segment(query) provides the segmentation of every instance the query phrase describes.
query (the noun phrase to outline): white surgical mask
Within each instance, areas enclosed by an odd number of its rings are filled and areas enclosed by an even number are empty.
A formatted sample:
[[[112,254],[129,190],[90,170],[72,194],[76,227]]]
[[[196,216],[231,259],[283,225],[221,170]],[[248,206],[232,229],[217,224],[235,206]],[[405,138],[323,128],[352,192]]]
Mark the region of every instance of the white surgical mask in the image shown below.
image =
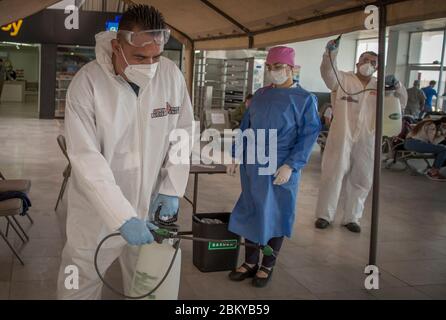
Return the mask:
[[[372,76],[375,71],[376,71],[375,67],[373,67],[370,63],[366,63],[366,64],[361,65],[359,69],[360,74],[366,77]]]
[[[130,65],[127,60],[121,47],[121,53],[127,65],[124,71],[125,76],[132,82],[139,86],[140,88],[144,88],[150,81],[154,77],[159,63],[158,62],[151,64],[136,64]]]
[[[277,71],[271,71],[269,72],[269,76],[273,84],[277,85],[281,85],[285,83],[288,79],[289,78],[287,72],[286,68],[283,68]]]

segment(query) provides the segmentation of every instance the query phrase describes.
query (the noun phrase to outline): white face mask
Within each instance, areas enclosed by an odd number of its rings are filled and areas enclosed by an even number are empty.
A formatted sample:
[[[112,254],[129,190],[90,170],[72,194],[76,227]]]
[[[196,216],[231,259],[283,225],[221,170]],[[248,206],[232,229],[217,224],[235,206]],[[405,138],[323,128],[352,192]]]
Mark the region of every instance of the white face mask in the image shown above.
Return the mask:
[[[275,71],[269,71],[269,76],[273,84],[277,85],[281,85],[285,83],[288,79],[289,78],[287,72],[286,68],[282,68],[281,70]]]
[[[125,76],[127,77],[129,81],[133,82],[141,88],[145,87],[155,75],[159,62],[151,64],[138,64],[130,65],[127,60],[121,47],[121,53],[127,65],[124,71]]]
[[[359,69],[360,74],[364,76],[365,77],[369,77],[373,75],[376,70],[370,63],[366,63],[366,64],[361,65]]]

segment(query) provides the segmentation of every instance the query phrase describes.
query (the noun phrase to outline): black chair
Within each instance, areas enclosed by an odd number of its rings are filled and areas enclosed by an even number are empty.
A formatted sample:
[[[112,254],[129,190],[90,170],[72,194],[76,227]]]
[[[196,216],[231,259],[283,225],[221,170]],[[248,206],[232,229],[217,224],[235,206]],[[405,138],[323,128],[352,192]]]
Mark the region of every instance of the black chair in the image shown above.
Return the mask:
[[[16,233],[23,243],[29,241],[28,236],[24,232],[20,225],[16,219],[15,216],[22,212],[22,199],[7,199],[9,200],[0,201],[0,216],[3,217],[7,220],[8,224]],[[3,233],[0,229],[0,237],[3,239],[22,265],[24,265],[23,261],[8,239],[8,235]],[[26,237],[24,238],[17,229],[13,222],[17,223],[17,224]]]
[[[5,234],[0,229],[0,237],[3,239],[22,265],[24,265],[24,263],[17,252],[12,245],[8,240],[9,228],[11,227],[19,237],[23,243],[29,241],[29,238],[19,222],[16,218],[22,211],[22,199],[10,199],[8,200],[0,201],[0,216],[5,218],[7,222]],[[0,192],[17,191],[28,193],[30,189],[31,185],[31,180],[7,180],[4,175],[0,171]],[[35,223],[27,213],[26,216],[30,221],[31,223]],[[20,230],[22,234],[18,231]]]
[[[6,179],[4,175],[0,171],[0,192],[17,191],[22,192],[28,194],[30,190],[31,186],[31,181],[23,179]],[[12,219],[16,223],[18,228],[22,231],[26,239],[28,239],[28,237],[24,230],[16,218]],[[5,233],[7,237],[9,233],[9,228],[11,223],[10,219],[8,219]],[[32,219],[27,212],[25,215],[32,225],[34,223],[33,219]]]

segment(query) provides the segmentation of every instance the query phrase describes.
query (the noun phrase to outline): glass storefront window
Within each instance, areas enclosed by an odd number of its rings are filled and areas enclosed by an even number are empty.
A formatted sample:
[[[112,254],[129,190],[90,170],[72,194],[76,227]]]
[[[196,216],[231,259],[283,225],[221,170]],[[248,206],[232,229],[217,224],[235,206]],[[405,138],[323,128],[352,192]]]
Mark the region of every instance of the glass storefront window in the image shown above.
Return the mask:
[[[372,38],[374,39],[364,39],[358,40],[357,45],[357,56],[360,57],[358,56],[364,52],[369,51],[379,52],[378,51],[378,39],[376,38]]]
[[[360,55],[365,52],[368,51],[372,51],[378,53],[379,49],[378,38],[371,38],[367,39],[361,39],[357,40],[356,57],[357,57],[356,61],[358,60]],[[388,50],[388,39],[386,36],[386,47]],[[387,60],[387,51],[386,49],[385,60],[386,62]]]
[[[439,71],[419,70],[413,70],[410,72],[409,83],[409,87],[412,87],[414,81],[416,80],[420,80],[420,84],[421,88],[426,87],[428,86],[430,81],[433,80],[437,80],[439,77]]]
[[[416,32],[411,34],[410,43],[409,60],[409,64],[439,65],[441,61],[441,56],[443,43],[444,31],[440,30],[441,31]]]
[[[65,109],[65,102],[67,89],[72,79],[76,73],[81,67],[95,58],[95,52],[93,47],[67,46],[58,46],[57,53],[56,79],[55,110],[55,117],[60,118],[64,117]]]
[[[444,68],[442,76],[440,76],[441,64],[441,55],[443,51],[443,46],[446,45],[444,38],[445,30],[435,30],[431,31],[415,32],[410,34],[409,61],[409,65],[410,75],[408,83],[409,87],[412,86],[414,80],[418,79],[421,83],[421,87],[427,87],[432,79],[437,82],[436,89],[439,95],[438,99],[434,97],[433,102],[434,110],[445,110],[446,106],[445,104],[446,100],[443,94],[445,91],[445,84],[446,68]],[[440,84],[440,78],[442,79]]]

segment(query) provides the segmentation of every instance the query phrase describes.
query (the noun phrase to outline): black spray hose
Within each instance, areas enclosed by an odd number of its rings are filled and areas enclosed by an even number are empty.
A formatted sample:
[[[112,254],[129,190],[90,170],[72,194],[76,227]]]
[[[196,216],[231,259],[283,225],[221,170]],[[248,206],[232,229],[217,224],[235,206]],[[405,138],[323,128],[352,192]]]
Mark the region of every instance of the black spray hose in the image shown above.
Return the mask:
[[[163,277],[160,281],[152,290],[145,294],[138,296],[129,296],[116,289],[107,282],[102,275],[99,269],[97,260],[101,248],[106,241],[112,237],[121,236],[121,233],[113,233],[108,235],[100,241],[96,249],[94,257],[94,266],[100,280],[113,292],[125,298],[130,299],[137,300],[145,298],[153,294],[164,282],[170,273],[179,250],[179,244],[182,239],[187,240],[203,242],[233,243],[235,240],[223,240],[195,237],[190,237],[173,233],[166,229],[160,228],[153,231],[152,232],[157,242],[161,244],[164,239],[179,239],[175,244],[176,248],[170,264]],[[276,257],[273,249],[269,245],[263,246],[256,244],[243,242],[239,242],[236,240],[238,246],[250,247],[262,250],[262,253],[266,256],[271,256]]]
[[[152,290],[145,294],[138,296],[129,296],[123,293],[116,289],[106,281],[99,270],[97,260],[99,251],[104,243],[109,239],[118,236],[122,235],[119,233],[112,233],[107,236],[101,240],[96,249],[94,257],[94,263],[95,269],[100,279],[110,290],[119,295],[123,297],[128,299],[137,300],[145,298],[151,295],[163,284],[170,272],[172,268],[179,250],[179,244],[180,240],[175,244],[176,248],[174,254],[170,263],[163,277],[160,281]]]
[[[355,93],[350,93],[345,90],[340,81],[331,55],[332,51],[330,50],[329,49],[328,54],[330,63],[335,76],[339,86],[344,93],[349,96],[355,96],[363,93],[369,91],[378,91],[375,89],[365,89]],[[341,36],[343,35],[340,35],[335,41],[337,44],[338,46]]]

